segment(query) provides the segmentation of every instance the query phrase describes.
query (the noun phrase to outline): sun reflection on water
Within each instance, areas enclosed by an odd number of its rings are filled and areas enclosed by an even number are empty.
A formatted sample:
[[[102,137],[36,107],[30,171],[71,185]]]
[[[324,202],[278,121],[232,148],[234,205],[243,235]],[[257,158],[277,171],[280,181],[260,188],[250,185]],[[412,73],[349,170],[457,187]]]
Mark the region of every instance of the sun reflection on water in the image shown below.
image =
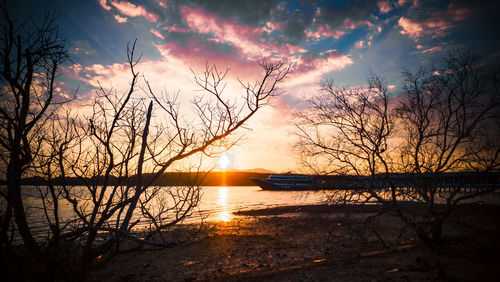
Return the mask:
[[[218,214],[218,220],[222,221],[227,222],[231,221],[232,217],[232,215],[228,205],[228,194],[229,188],[227,187],[219,187],[218,192],[218,198],[217,203],[219,211],[220,210]]]

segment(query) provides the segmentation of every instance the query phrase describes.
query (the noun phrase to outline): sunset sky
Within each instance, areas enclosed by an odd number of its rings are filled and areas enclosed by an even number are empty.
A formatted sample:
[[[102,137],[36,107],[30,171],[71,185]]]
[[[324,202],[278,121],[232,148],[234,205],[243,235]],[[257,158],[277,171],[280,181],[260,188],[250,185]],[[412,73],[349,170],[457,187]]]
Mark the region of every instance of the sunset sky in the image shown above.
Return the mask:
[[[328,75],[341,85],[363,86],[370,69],[384,77],[395,97],[400,93],[401,69],[431,62],[445,55],[454,48],[472,48],[480,52],[486,60],[498,60],[500,53],[500,22],[498,1],[423,1],[419,0],[379,1],[275,1],[264,0],[238,1],[229,0],[211,1],[131,0],[127,1],[103,0],[70,1],[64,0],[39,1],[7,1],[13,18],[21,19],[30,15],[41,15],[48,10],[61,12],[58,22],[60,38],[65,38],[72,60],[65,65],[59,85],[60,91],[71,91],[79,85],[79,104],[83,105],[91,99],[98,80],[105,86],[120,90],[128,84],[129,72],[125,63],[127,42],[138,39],[137,51],[143,54],[139,70],[158,92],[179,93],[182,102],[188,103],[195,88],[190,68],[198,72],[208,63],[217,65],[220,69],[229,68],[230,85],[226,91],[238,98],[243,92],[230,82],[238,78],[243,81],[255,81],[261,73],[257,63],[264,58],[284,58],[293,65],[292,72],[281,86],[284,94],[271,101],[272,106],[262,110],[247,126],[252,130],[244,132],[246,137],[227,154],[226,166],[239,169],[264,168],[279,172],[300,169],[291,147],[294,141],[291,122],[293,113],[304,107],[303,100],[317,92],[321,79]]]

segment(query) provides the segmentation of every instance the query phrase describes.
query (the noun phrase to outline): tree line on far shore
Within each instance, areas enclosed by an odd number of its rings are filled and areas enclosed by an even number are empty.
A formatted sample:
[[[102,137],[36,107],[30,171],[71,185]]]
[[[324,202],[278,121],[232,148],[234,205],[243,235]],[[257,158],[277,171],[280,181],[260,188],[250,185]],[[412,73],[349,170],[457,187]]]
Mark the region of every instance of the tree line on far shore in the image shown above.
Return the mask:
[[[269,176],[269,173],[241,172],[229,172],[213,171],[211,172],[199,172],[195,173],[183,172],[173,172],[165,173],[154,180],[151,185],[156,186],[192,186],[196,185],[209,186],[254,186],[257,184],[251,179],[258,178],[265,178]],[[81,179],[74,177],[67,177],[65,178],[58,178],[52,179],[52,184],[57,186],[61,185],[76,186],[82,186],[89,182],[95,182],[101,185],[104,183],[90,179]],[[46,178],[40,176],[36,176],[22,179],[21,184],[23,185],[36,187],[39,186],[48,185],[49,183]],[[134,184],[137,180],[137,176],[131,176],[127,179],[121,180],[111,175],[108,181],[108,185],[112,186],[118,184],[125,185],[123,186]],[[142,178],[147,179],[155,176],[151,174],[145,173]],[[6,181],[0,181],[0,185],[5,185]]]

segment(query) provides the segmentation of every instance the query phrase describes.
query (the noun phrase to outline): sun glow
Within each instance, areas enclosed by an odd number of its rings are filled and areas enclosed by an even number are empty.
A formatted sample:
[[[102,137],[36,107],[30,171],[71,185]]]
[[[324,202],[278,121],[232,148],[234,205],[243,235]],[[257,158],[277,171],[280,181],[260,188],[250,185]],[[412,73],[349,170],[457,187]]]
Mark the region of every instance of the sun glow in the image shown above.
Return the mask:
[[[226,169],[230,166],[231,162],[231,161],[227,155],[226,154],[222,154],[218,159],[218,163],[220,168],[225,169]]]

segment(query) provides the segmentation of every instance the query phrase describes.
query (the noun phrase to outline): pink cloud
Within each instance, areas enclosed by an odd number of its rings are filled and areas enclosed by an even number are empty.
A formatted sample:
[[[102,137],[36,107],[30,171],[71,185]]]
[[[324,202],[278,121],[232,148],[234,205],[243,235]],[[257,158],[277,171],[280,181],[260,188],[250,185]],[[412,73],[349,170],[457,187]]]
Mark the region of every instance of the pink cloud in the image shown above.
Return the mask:
[[[107,5],[107,1],[105,0],[99,0],[99,4],[100,4],[102,8],[108,11],[112,8],[111,7]]]
[[[238,24],[234,22],[221,19],[201,9],[182,7],[180,12],[189,28],[199,33],[208,34],[213,35],[213,42],[224,43],[229,43],[248,59],[252,60],[275,56],[289,56],[299,52],[305,52],[305,50],[298,45],[270,43],[266,43],[260,37],[267,28],[254,27]]]
[[[352,59],[345,55],[332,51],[324,52],[320,58],[303,58],[298,55],[306,51],[301,46],[289,44],[279,44],[275,42],[267,42],[262,38],[262,34],[268,32],[269,28],[279,28],[278,24],[266,24],[266,27],[255,27],[243,25],[233,21],[222,19],[199,8],[181,7],[181,13],[185,22],[190,29],[199,33],[210,35],[212,42],[229,44],[236,49],[231,53],[223,53],[206,45],[194,36],[188,40],[187,46],[180,46],[172,42],[168,42],[158,47],[163,56],[174,56],[188,65],[201,65],[209,61],[236,69],[236,73],[243,77],[250,77],[256,71],[255,67],[250,69],[249,66],[256,66],[251,62],[259,61],[265,58],[287,58],[288,62],[294,64],[293,73],[288,81],[292,84],[315,82],[319,81],[324,74],[343,69],[353,63]],[[309,35],[340,37],[343,32],[339,33],[331,30],[326,26],[320,26],[316,32]],[[359,22],[360,25],[369,25],[369,22]]]
[[[98,88],[99,86],[98,81],[108,80],[112,78],[114,83],[118,81],[126,81],[130,75],[130,71],[127,64],[120,64],[116,63],[108,66],[105,66],[100,64],[96,64],[82,68],[79,70],[80,80],[84,81],[88,84],[94,87]],[[73,69],[77,72],[78,68],[77,67]],[[120,77],[122,79],[116,79]]]
[[[339,71],[343,69],[352,64],[353,64],[353,60],[349,57],[343,54],[337,53],[333,51],[327,51],[323,53],[327,58],[307,58],[303,57],[298,59],[292,74],[290,78],[290,84],[301,84],[305,83],[310,84],[316,84],[324,75],[335,71]]]
[[[356,41],[355,46],[357,48],[363,48],[365,44],[365,41],[361,40],[357,42]]]
[[[306,36],[309,37],[319,38],[324,37],[332,37],[336,39],[340,38],[341,36],[345,34],[345,32],[343,31],[337,30],[333,30],[327,25],[319,25],[317,29],[318,30],[314,32],[308,31],[306,31]]]
[[[259,43],[258,39],[262,32],[262,28],[256,28],[238,25],[232,22],[222,20],[213,15],[206,12],[200,9],[195,9],[186,7],[182,7],[181,10],[184,20],[191,29],[203,34],[212,34],[217,41],[232,43],[233,46],[240,49],[246,56],[262,56],[266,57],[271,54],[263,49]]]
[[[401,17],[398,21],[398,25],[404,29],[399,32],[404,35],[408,35],[411,38],[417,40],[419,36],[420,37],[424,30],[424,29],[421,23],[412,20],[404,17]]]
[[[282,29],[283,25],[282,23],[278,22],[267,22],[266,24],[266,28],[268,32],[271,32],[275,30],[279,30]]]
[[[422,21],[413,20],[408,18],[402,17],[398,20],[398,24],[402,29],[400,33],[408,36],[416,41],[423,35],[429,35],[433,38],[445,36],[445,31],[453,27],[452,22],[465,20],[467,16],[473,12],[473,10],[467,7],[462,7],[458,8],[451,4],[450,4],[445,12],[433,14],[430,18]]]
[[[375,26],[371,22],[364,20],[366,21],[360,21],[355,23],[353,22],[348,18],[346,18],[343,23],[343,27],[347,29],[351,29],[352,30],[357,28],[360,26],[365,25],[369,27]]]
[[[164,40],[165,38],[159,31],[155,29],[151,29],[150,32],[154,34],[156,36]]]
[[[397,4],[399,5],[397,6],[402,6],[406,4],[407,2],[407,0],[399,0]],[[412,3],[412,7],[414,7],[414,8],[418,6],[418,0],[413,0]]]
[[[84,67],[80,64],[76,63],[75,64],[65,67],[62,68],[62,72],[69,77],[73,79],[77,79],[79,74],[83,68]]]
[[[122,17],[118,15],[114,15],[115,20],[119,23],[123,23],[127,22],[127,18],[126,17]]]
[[[156,22],[159,18],[160,17],[156,14],[147,12],[147,10],[143,7],[139,5],[135,5],[129,2],[125,1],[119,1],[109,0],[110,3],[121,13],[127,16],[132,17],[143,17],[149,21],[154,22]]]
[[[191,68],[201,72],[207,63],[216,65],[222,68],[230,68],[232,73],[243,79],[256,79],[255,74],[261,73],[259,67],[255,62],[249,61],[242,61],[238,54],[225,53],[223,54],[216,50],[207,46],[196,37],[190,37],[185,44],[180,44],[173,42],[169,42],[159,45],[155,45],[163,58],[179,61],[187,69]]]
[[[250,81],[256,79],[261,70],[255,61],[259,61],[263,58],[256,60],[244,60],[239,53],[221,53],[205,45],[197,37],[191,37],[186,44],[181,45],[174,42],[167,42],[161,45],[155,45],[163,58],[173,59],[196,70],[202,70],[206,63],[215,63],[219,66],[230,68],[232,72],[239,77]],[[287,85],[292,85],[316,83],[326,74],[335,71],[341,70],[353,63],[352,59],[345,55],[331,51],[327,51],[322,54],[323,58],[316,58],[288,57],[288,62],[293,64],[292,73],[288,75]]]
[[[377,3],[381,13],[387,13],[392,10],[392,8],[389,3],[388,1],[380,1]]]
[[[173,25],[171,26],[163,27],[163,29],[168,31],[170,32],[174,32],[185,33],[189,32],[189,30],[185,28],[177,26],[178,25]]]
[[[190,76],[189,67],[198,72],[204,69],[206,63],[215,64],[222,69],[227,68],[231,69],[231,74],[245,81],[253,81],[261,75],[262,69],[256,63],[265,58],[271,60],[285,57],[293,66],[293,71],[286,80],[296,87],[303,87],[312,83],[317,83],[325,74],[343,69],[353,63],[352,59],[333,50],[325,52],[318,58],[303,58],[298,55],[307,51],[297,45],[289,44],[279,44],[275,42],[266,42],[262,37],[269,29],[280,28],[279,23],[270,23],[263,27],[255,27],[243,25],[235,22],[221,19],[212,14],[200,9],[184,7],[180,9],[183,18],[190,30],[176,26],[163,27],[164,30],[188,33],[191,30],[196,32],[210,35],[212,40],[218,43],[223,42],[234,47],[233,52],[223,52],[214,45],[210,44],[194,35],[189,37],[181,44],[172,41],[154,45],[163,57],[159,60],[143,60],[138,67],[139,71],[148,76],[161,74],[165,76],[175,77],[177,72],[182,69],[186,70],[186,74]],[[72,65],[64,70],[66,75],[85,82],[92,86],[97,87],[97,81],[111,81],[116,86],[126,85],[130,75],[127,64],[115,64],[107,66],[96,64],[91,66]],[[324,34],[337,35],[326,27],[321,27],[318,32]],[[165,37],[156,29],[151,29],[150,32],[161,38]],[[186,82],[183,86],[175,80],[172,85],[179,85],[178,89],[185,88]],[[142,11],[133,15],[144,15]],[[110,2],[114,7],[116,2]]]
[[[355,29],[356,27],[356,26],[350,19],[346,18],[343,23],[343,27],[349,29]]]
[[[164,0],[158,0],[157,2],[159,6],[164,7],[162,8],[167,8],[167,4],[165,3],[168,1]]]
[[[441,18],[433,18],[425,21],[419,22],[418,21],[403,17],[398,20],[398,25],[403,28],[400,33],[408,36],[416,41],[423,35],[430,35],[434,38],[444,36],[446,30],[452,26],[452,24]]]
[[[429,48],[421,51],[422,54],[428,53],[432,53],[437,52],[442,50],[442,47],[438,46],[434,46],[436,47]]]

